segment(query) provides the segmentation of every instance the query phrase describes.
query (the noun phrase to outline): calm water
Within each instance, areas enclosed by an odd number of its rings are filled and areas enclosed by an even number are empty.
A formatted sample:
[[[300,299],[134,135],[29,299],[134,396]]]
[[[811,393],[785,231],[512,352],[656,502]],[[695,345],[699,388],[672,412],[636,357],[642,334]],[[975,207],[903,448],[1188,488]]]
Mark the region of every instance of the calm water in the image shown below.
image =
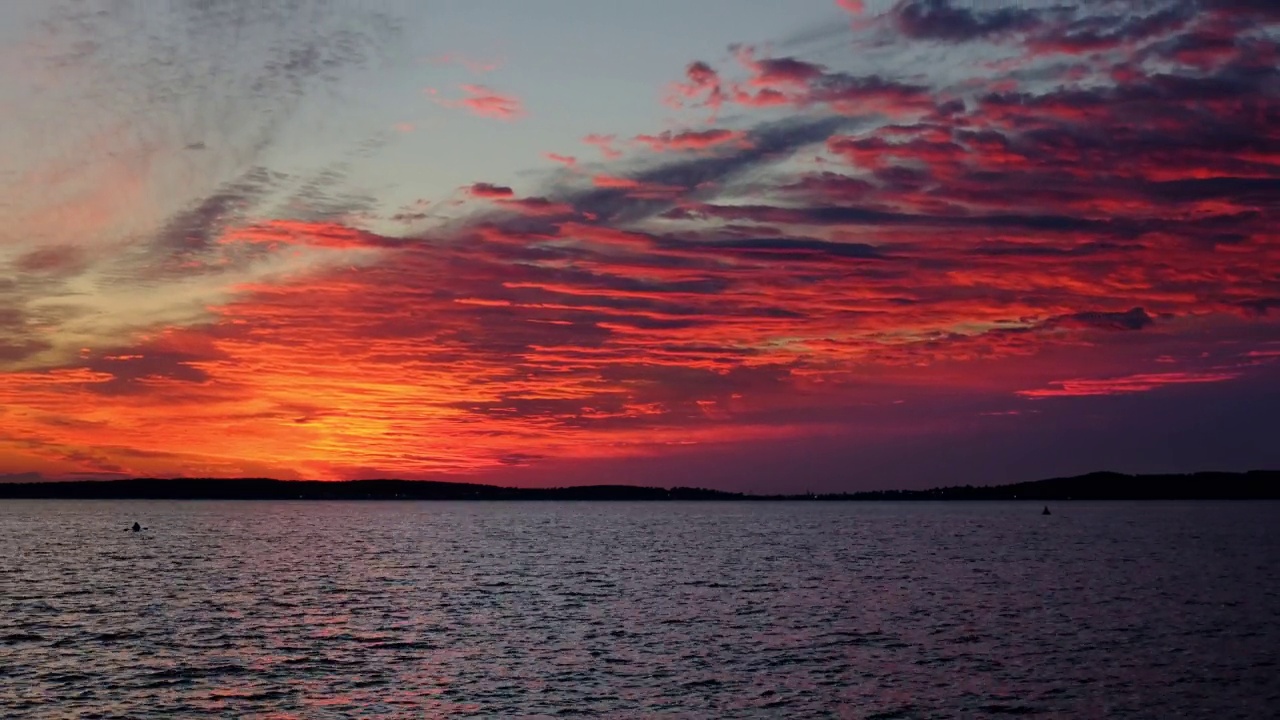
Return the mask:
[[[0,718],[144,718],[204,716],[273,718],[590,716],[940,718],[1026,714],[1082,718],[1275,718],[1280,712],[1280,504],[1056,504],[1051,518],[1029,504],[648,504],[5,501],[0,506]],[[150,528],[141,534],[122,532],[135,518]]]

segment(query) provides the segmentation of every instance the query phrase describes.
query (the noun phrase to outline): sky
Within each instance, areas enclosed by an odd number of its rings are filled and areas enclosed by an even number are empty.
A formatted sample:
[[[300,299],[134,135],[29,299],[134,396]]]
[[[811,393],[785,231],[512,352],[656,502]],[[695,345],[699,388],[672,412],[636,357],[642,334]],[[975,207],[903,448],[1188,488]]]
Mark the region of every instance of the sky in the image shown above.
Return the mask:
[[[1269,0],[1185,0],[983,3],[954,0],[703,0],[692,2],[317,0],[16,0],[0,5],[0,428],[0,480],[149,477],[407,478],[536,485],[629,483],[790,492],[998,483],[1095,471],[1179,472],[1280,467],[1280,24],[1280,6]]]

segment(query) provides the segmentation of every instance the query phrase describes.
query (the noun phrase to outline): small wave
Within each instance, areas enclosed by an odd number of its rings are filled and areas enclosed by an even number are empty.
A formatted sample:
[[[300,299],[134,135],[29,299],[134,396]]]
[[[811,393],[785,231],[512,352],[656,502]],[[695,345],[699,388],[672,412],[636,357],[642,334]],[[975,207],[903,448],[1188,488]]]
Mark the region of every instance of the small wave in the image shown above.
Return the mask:
[[[183,680],[198,679],[231,675],[239,675],[247,673],[249,669],[241,665],[228,663],[219,665],[203,667],[190,667],[168,668],[154,671],[145,675],[150,680],[168,680],[172,679]]]
[[[370,643],[366,646],[372,649],[386,649],[429,650],[438,649],[435,644],[425,641],[386,641]]]
[[[879,712],[866,716],[866,720],[900,720],[911,717],[915,711],[915,707],[910,705],[898,708]]]
[[[1030,706],[1018,705],[994,704],[988,704],[979,708],[984,712],[993,714],[1016,715],[1025,715],[1036,714],[1041,711]]]
[[[277,700],[287,696],[286,692],[279,690],[241,691],[236,690],[230,691],[213,690],[208,696],[212,699],[222,700],[263,701]]]
[[[101,642],[116,642],[139,639],[145,637],[143,632],[130,631],[128,632],[105,632],[97,635],[92,639]]]

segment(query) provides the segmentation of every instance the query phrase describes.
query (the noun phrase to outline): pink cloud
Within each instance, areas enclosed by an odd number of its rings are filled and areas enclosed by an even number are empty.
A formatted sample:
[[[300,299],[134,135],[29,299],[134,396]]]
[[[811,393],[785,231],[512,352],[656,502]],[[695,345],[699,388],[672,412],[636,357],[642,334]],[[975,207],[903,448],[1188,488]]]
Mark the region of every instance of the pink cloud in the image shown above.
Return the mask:
[[[544,157],[552,161],[571,167],[576,166],[577,162],[576,157],[549,152],[543,154]]]
[[[525,111],[522,102],[513,96],[502,94],[485,85],[471,84],[462,84],[461,88],[469,97],[453,100],[442,100],[438,102],[447,107],[466,109],[478,116],[506,120],[512,120],[524,115]]]
[[[607,159],[615,159],[621,156],[622,153],[614,147],[616,137],[613,135],[593,134],[586,135],[581,142],[597,147],[603,156]]]
[[[719,73],[705,62],[696,61],[686,66],[686,82],[672,84],[666,103],[674,107],[683,107],[688,104],[711,108],[713,117],[727,99]]]
[[[635,141],[646,145],[658,152],[673,150],[694,150],[705,149],[725,143],[734,142],[741,146],[748,142],[744,132],[720,128],[703,131],[689,131],[674,133],[667,131],[656,135],[642,134],[635,137]]]

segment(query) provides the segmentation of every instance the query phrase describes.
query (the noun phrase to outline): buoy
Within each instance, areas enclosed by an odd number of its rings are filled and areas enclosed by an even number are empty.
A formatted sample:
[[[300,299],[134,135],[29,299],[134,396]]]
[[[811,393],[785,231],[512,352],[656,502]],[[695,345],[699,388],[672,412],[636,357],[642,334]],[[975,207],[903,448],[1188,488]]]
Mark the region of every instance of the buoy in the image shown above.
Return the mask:
[[[132,526],[132,531],[135,532],[140,532],[142,529],[139,523],[135,522]]]
[[[1051,515],[1051,513],[1047,506],[1045,506],[1042,512],[1042,515]]]

